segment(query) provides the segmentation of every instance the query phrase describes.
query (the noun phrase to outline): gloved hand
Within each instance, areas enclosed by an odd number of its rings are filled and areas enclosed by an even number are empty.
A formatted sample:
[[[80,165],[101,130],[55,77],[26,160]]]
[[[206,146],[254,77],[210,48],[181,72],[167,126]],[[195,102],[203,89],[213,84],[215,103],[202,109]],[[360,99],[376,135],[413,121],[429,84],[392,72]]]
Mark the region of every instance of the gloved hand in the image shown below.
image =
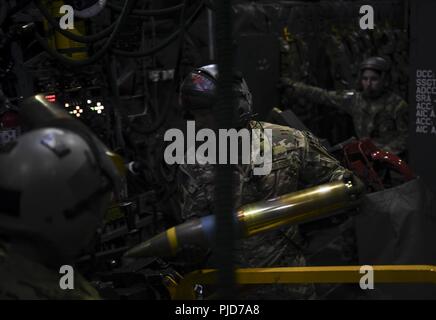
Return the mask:
[[[284,91],[290,89],[292,90],[293,89],[293,85],[296,81],[293,80],[289,78],[285,77],[281,77],[278,82],[277,87],[280,91]]]
[[[346,171],[348,172],[344,173],[343,180],[344,182],[351,181],[354,187],[353,189],[357,191],[355,195],[356,197],[360,197],[362,195],[366,192],[366,186],[359,177],[354,174],[350,171]]]

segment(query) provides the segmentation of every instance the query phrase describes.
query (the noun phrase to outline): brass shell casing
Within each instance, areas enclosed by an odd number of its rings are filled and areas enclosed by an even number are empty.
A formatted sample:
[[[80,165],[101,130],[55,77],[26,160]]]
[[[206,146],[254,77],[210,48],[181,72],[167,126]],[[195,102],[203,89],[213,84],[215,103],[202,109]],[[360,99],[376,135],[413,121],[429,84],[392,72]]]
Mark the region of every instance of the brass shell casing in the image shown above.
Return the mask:
[[[246,205],[240,208],[237,213],[237,219],[240,223],[245,237],[250,236],[286,225],[310,221],[321,217],[327,214],[331,214],[343,209],[356,205],[356,196],[360,191],[350,182],[335,181],[330,183],[314,187],[288,194],[275,198]]]

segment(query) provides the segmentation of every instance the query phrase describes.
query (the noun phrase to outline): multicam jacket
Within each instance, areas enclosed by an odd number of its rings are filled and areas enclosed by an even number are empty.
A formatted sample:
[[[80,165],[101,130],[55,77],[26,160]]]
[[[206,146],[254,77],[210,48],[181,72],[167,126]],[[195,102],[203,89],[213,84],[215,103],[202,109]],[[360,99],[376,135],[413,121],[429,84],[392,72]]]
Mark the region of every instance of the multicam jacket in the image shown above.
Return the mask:
[[[408,122],[408,107],[406,102],[393,92],[387,92],[375,99],[368,99],[363,97],[362,93],[354,90],[344,91],[329,91],[299,82],[293,82],[286,91],[287,96],[303,97],[317,104],[334,107],[339,109],[351,115],[358,138],[370,137],[376,145],[383,150],[398,154],[406,150],[407,144]]]
[[[0,243],[0,300],[95,300],[100,299],[98,292],[78,273],[74,274],[74,289],[61,289],[60,284],[60,280],[63,275],[57,270],[52,270],[34,261],[29,260],[23,256],[10,251]]]
[[[251,128],[272,129],[272,141],[267,140],[267,144],[272,148],[272,171],[266,175],[252,175],[253,165],[235,165],[235,179],[236,183],[235,202],[236,209],[245,204],[275,197],[301,189],[341,179],[347,171],[321,145],[318,139],[308,132],[304,132],[288,127],[262,122],[251,122]],[[290,226],[238,241],[236,253],[237,266],[243,267],[300,266],[305,265],[305,259],[300,250],[303,243],[296,226]],[[214,166],[210,164],[185,164],[180,166],[181,212],[184,220],[211,214],[213,210],[214,184]],[[296,286],[290,291],[278,285],[274,294],[269,293],[267,298],[287,299],[302,297],[302,294],[307,296],[307,286]],[[250,298],[265,297],[255,295]]]

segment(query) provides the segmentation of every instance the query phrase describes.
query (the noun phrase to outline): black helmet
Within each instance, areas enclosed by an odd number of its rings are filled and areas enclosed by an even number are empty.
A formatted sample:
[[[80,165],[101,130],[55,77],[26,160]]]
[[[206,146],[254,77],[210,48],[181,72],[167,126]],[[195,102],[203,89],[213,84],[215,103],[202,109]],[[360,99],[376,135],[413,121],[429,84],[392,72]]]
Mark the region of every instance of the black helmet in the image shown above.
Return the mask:
[[[388,91],[391,85],[390,62],[384,58],[378,56],[374,56],[376,57],[371,57],[364,60],[360,65],[360,71],[359,75],[357,79],[357,87],[359,91],[363,90],[361,82],[363,74],[365,70],[373,70],[380,73],[383,80],[383,91]]]
[[[187,111],[191,110],[206,109],[211,109],[215,103],[217,98],[217,87],[218,71],[216,63],[197,68],[190,72],[181,85],[180,94],[180,103],[183,109]],[[252,114],[252,97],[245,80],[240,74],[234,72],[234,77],[235,81],[234,90],[238,97],[243,97],[239,101],[237,112],[240,120],[245,121],[251,118]]]
[[[390,66],[389,62],[385,59],[377,56],[378,57],[371,57],[363,61],[360,66],[360,70],[361,72],[367,69],[375,70],[381,72],[387,72],[390,70]]]
[[[116,172],[115,164],[111,162],[112,154],[106,151],[98,156],[105,159],[98,160],[95,152],[85,139],[71,131],[58,128],[42,128],[27,132],[12,144],[0,152],[0,174],[2,178],[0,182],[0,232],[14,239],[25,237],[42,247],[58,259],[69,261],[77,257],[87,246],[102,223],[104,215],[110,204],[112,188],[120,177],[115,177],[113,181],[104,167],[99,171],[97,165],[99,161],[107,164],[109,170]]]

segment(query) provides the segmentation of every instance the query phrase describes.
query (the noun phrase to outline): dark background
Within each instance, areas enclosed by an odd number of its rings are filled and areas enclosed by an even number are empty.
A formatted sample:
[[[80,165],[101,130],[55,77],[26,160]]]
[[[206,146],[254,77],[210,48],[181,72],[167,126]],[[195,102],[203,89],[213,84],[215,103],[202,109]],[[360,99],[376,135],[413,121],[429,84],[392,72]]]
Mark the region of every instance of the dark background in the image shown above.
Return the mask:
[[[428,134],[416,133],[416,101],[415,97],[416,91],[416,69],[436,70],[436,62],[435,58],[436,52],[436,47],[431,30],[435,30],[436,24],[434,17],[434,13],[436,9],[436,2],[429,0],[423,1],[413,1],[411,7],[410,34],[410,95],[409,103],[410,107],[410,138],[409,142],[410,156],[410,161],[413,168],[422,178],[431,189],[436,193],[436,134],[426,133]]]

